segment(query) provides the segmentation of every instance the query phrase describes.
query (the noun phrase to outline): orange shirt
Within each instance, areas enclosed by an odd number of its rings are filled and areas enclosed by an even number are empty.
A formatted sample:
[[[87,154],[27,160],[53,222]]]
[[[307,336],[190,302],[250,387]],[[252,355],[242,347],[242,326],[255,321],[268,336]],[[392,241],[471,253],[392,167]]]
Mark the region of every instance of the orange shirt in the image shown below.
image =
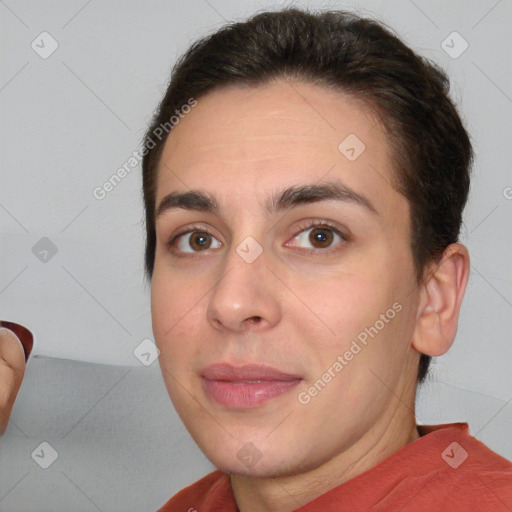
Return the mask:
[[[512,463],[492,451],[485,445],[469,434],[467,422],[433,426],[418,426],[421,437],[382,461],[374,467],[320,496],[297,510],[301,512],[388,512],[508,512],[512,511]],[[228,475],[216,470],[178,493],[161,508],[158,512],[238,512],[231,488]]]

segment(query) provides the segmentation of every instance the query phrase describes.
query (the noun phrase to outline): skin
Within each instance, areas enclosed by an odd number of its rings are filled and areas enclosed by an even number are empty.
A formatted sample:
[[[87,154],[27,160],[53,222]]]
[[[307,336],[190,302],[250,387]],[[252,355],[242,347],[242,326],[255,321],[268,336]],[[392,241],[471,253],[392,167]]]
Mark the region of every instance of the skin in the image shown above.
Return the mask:
[[[168,210],[156,220],[157,245],[151,295],[153,330],[159,350],[162,372],[171,400],[192,437],[215,466],[231,475],[232,488],[240,511],[291,511],[367,470],[418,437],[414,413],[416,378],[420,352],[436,356],[446,351],[452,343],[469,270],[467,250],[460,244],[451,245],[440,262],[427,268],[428,277],[420,285],[416,280],[410,244],[411,230],[408,201],[391,186],[393,175],[386,135],[375,116],[354,98],[316,85],[281,80],[253,88],[231,87],[217,90],[199,99],[198,104],[172,131],[165,145],[158,173],[156,204],[168,193],[199,189],[215,196],[221,209],[219,214],[181,209]],[[210,400],[201,387],[200,370],[215,362],[267,364],[303,379],[296,389],[249,410],[231,410]],[[371,200],[377,214],[353,202],[329,200],[316,202],[273,215],[267,214],[264,204],[268,197],[291,185],[320,184],[335,179]],[[298,393],[308,390],[348,349],[364,328],[371,326],[397,302],[403,307],[307,405],[299,402]],[[328,221],[350,236],[345,241],[333,235],[331,246],[318,249],[307,221]],[[194,224],[213,235],[208,250],[197,249],[186,234],[170,248],[167,240]],[[350,134],[355,134],[367,147],[355,161],[349,161],[337,147]],[[253,263],[246,263],[235,250],[247,236],[252,236],[264,251]],[[236,455],[250,441],[262,457],[249,468]]]
[[[0,435],[4,434],[7,427],[14,403],[23,379],[25,370],[25,355],[21,341],[15,333],[8,329],[0,327]]]

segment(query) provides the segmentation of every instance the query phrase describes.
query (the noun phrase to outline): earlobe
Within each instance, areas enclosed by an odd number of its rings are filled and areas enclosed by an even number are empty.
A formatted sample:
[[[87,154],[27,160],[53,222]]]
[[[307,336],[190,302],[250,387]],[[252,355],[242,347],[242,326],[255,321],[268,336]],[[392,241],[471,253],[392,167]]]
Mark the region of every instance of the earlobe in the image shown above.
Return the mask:
[[[454,243],[447,247],[440,261],[430,266],[426,277],[420,288],[420,296],[415,329],[412,340],[412,345],[418,352],[432,356],[438,356],[445,353],[451,346],[455,338],[460,310],[469,275],[469,255],[466,247],[459,243]]]

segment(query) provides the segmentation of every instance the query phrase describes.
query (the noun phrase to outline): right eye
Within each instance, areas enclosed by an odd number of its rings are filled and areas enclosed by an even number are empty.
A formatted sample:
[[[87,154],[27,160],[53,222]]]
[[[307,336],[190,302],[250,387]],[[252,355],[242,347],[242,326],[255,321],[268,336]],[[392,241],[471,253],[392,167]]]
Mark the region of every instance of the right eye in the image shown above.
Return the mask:
[[[173,252],[191,254],[221,247],[221,243],[215,239],[214,235],[203,229],[198,229],[192,228],[176,235],[169,240],[168,245]]]

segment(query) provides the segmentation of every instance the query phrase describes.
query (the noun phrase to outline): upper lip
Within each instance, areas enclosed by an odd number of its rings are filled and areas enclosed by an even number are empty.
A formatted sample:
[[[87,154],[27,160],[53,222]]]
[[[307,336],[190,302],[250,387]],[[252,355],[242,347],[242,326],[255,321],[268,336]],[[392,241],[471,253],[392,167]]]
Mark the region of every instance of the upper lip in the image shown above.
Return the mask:
[[[270,366],[258,364],[247,364],[240,366],[235,366],[225,363],[216,363],[207,367],[201,372],[201,376],[208,380],[225,381],[229,382],[246,381],[288,381],[302,379],[299,376],[281,371]]]

